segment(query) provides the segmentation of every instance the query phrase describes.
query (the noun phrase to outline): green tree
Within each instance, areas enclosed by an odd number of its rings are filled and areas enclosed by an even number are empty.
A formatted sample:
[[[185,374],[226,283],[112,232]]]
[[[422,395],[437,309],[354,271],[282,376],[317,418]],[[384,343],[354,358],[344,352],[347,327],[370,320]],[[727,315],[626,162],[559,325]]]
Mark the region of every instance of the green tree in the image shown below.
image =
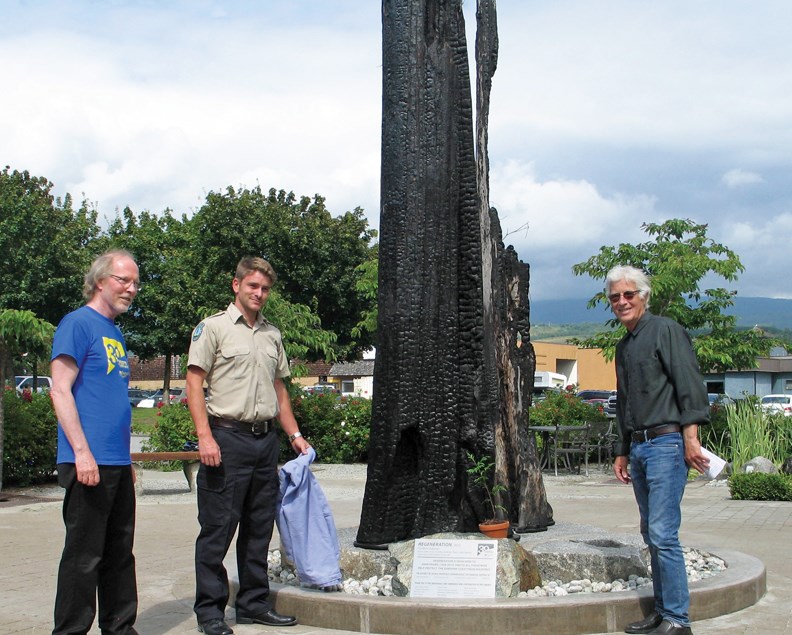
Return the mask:
[[[32,176],[26,171],[21,172],[5,167],[0,174],[0,309],[30,310],[39,318],[56,325],[67,312],[80,305],[83,274],[90,257],[87,247],[99,233],[95,213],[85,201],[78,210],[73,210],[71,197],[67,195],[62,201],[53,197],[51,192],[53,184],[43,177]]]
[[[171,371],[170,364],[173,355],[181,355],[188,350],[191,331],[199,319],[199,299],[191,272],[190,236],[184,220],[176,219],[167,208],[160,216],[145,210],[137,216],[127,207],[120,216],[116,218],[108,229],[108,239],[115,246],[127,249],[134,255],[140,271],[141,288],[130,311],[120,316],[119,323],[124,331],[128,349],[143,360],[161,355],[165,357],[163,384],[165,389],[169,388]]]
[[[38,318],[30,311],[21,311],[10,309],[0,309],[0,389],[5,390],[6,382],[5,370],[9,358],[22,352],[28,352],[41,357],[48,357],[48,353],[51,347],[54,330],[52,324]],[[3,399],[0,399],[0,492],[2,488],[2,482],[4,447],[4,412]]]
[[[264,316],[271,322],[278,327],[281,332],[287,358],[303,360],[318,356],[324,359],[331,360],[335,359],[336,353],[334,346],[337,338],[336,333],[322,328],[321,319],[307,306],[286,301],[277,290],[273,290],[263,311]],[[298,369],[294,369],[295,375],[299,375]]]
[[[180,221],[168,210],[159,216],[145,210],[137,216],[128,208],[110,224],[107,234],[108,246],[123,247],[134,254],[140,269],[141,288],[130,311],[119,318],[129,350],[144,360],[163,354],[166,360],[164,386],[169,387],[171,355],[182,355],[187,352],[193,327],[203,318],[225,308],[232,297],[231,281],[237,258],[228,272],[210,270],[204,264],[199,240],[195,233],[197,226],[184,217]],[[265,315],[282,330],[288,356],[303,358],[309,353],[333,356],[334,333],[321,329],[320,319],[307,307],[287,301],[275,290],[264,311]]]
[[[356,291],[366,300],[366,305],[357,324],[352,331],[353,338],[362,338],[365,332],[371,335],[376,334],[378,313],[377,307],[378,273],[378,257],[376,248],[371,258],[357,267],[359,275],[356,285]]]
[[[39,317],[56,325],[65,313],[77,307],[81,302],[82,279],[86,265],[91,256],[84,250],[99,233],[95,213],[85,201],[78,211],[73,210],[71,197],[67,195],[62,201],[51,194],[53,184],[43,177],[33,177],[27,172],[11,171],[7,166],[0,174],[0,307],[32,311]]]
[[[371,346],[373,334],[363,333],[356,340],[351,334],[361,315],[372,306],[372,301],[356,292],[356,284],[361,275],[358,266],[371,258],[373,248],[370,243],[377,233],[370,229],[361,208],[333,218],[320,196],[298,198],[292,193],[270,189],[266,195],[259,188],[236,190],[230,187],[223,193],[209,192],[206,202],[191,220],[192,232],[191,251],[196,260],[196,274],[200,289],[204,290],[203,305],[214,310],[224,307],[228,300],[228,283],[239,258],[244,255],[259,255],[270,261],[278,274],[277,288],[283,300],[295,305],[304,305],[320,318],[322,328],[333,332],[336,337],[333,347],[338,357],[346,357]],[[218,278],[225,283],[220,288],[216,284]]]
[[[602,246],[598,254],[572,267],[575,275],[587,275],[603,282],[608,272],[615,265],[631,265],[643,270],[651,277],[652,289],[650,308],[652,313],[674,319],[690,332],[698,360],[703,372],[754,368],[758,357],[766,355],[777,342],[755,331],[735,331],[736,317],[723,314],[724,310],[733,305],[734,292],[724,288],[700,289],[702,279],[713,274],[733,283],[745,269],[736,253],[707,237],[707,224],[697,224],[690,220],[672,219],[660,224],[644,223],[641,228],[654,239],[637,245]],[[610,329],[574,342],[582,346],[602,348],[606,359],[613,359],[616,344],[626,331],[613,317],[606,322]],[[608,301],[603,290],[593,296],[588,303],[589,308]]]

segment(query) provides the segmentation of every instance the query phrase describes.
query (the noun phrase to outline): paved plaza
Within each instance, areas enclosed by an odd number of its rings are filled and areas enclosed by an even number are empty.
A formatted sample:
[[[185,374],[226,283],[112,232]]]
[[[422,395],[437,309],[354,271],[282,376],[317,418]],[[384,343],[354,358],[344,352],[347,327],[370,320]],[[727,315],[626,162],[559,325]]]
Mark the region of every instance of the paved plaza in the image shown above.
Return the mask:
[[[737,613],[693,623],[693,631],[698,635],[732,634],[792,635],[792,549],[788,548],[792,534],[792,502],[731,501],[725,485],[699,480],[689,484],[683,502],[682,544],[717,553],[719,549],[737,550],[763,560],[767,569],[767,593],[757,604]],[[171,635],[197,632],[192,606],[194,540],[198,530],[195,499],[182,473],[142,472],[143,493],[138,497],[136,548],[140,608],[136,627],[141,635]],[[42,635],[51,631],[56,575],[64,533],[60,506],[61,489],[50,487],[2,490],[0,498],[9,499],[0,505],[0,633]],[[638,533],[638,516],[630,487],[619,484],[608,472],[594,467],[589,476],[545,476],[544,482],[556,520],[594,525],[618,533]],[[365,476],[365,466],[316,466],[315,472],[333,510],[338,528],[355,526],[359,520]],[[310,626],[279,628],[234,624],[232,609],[227,610],[228,621],[237,635],[260,633],[280,633],[297,635],[350,633]],[[227,560],[229,571],[234,569],[232,553]],[[94,626],[91,635],[101,632]]]

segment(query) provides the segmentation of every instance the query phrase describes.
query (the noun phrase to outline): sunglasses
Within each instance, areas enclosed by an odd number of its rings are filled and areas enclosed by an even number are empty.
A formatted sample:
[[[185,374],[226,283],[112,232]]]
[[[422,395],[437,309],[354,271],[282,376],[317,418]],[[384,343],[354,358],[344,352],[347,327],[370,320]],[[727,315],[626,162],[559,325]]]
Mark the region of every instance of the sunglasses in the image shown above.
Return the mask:
[[[641,294],[641,291],[637,290],[633,290],[631,291],[626,291],[622,293],[613,293],[608,296],[609,301],[613,304],[617,303],[622,296],[626,300],[630,301],[636,296]]]

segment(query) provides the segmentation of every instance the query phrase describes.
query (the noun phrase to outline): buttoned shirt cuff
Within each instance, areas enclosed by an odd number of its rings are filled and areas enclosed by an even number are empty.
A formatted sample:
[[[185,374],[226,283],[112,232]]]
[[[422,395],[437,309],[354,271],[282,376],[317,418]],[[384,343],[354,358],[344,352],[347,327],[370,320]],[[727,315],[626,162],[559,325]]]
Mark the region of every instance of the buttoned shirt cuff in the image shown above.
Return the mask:
[[[680,425],[683,426],[694,424],[704,425],[709,423],[709,413],[705,411],[695,410],[689,410],[681,413],[681,418]]]

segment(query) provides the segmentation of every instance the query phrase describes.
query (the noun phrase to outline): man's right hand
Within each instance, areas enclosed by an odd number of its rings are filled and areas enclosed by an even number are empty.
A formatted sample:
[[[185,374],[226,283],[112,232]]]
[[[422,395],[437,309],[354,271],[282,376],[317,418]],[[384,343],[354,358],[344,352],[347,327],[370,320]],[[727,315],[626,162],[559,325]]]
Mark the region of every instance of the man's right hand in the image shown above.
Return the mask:
[[[75,458],[76,477],[78,482],[87,486],[94,487],[98,485],[100,481],[98,466],[91,452],[86,450],[86,452],[76,453]]]
[[[629,484],[631,480],[628,470],[628,456],[616,456],[613,465],[614,474],[619,481],[625,484]]]
[[[220,448],[213,436],[210,435],[199,438],[198,446],[200,461],[204,464],[210,467],[216,467],[220,465],[222,460]]]

